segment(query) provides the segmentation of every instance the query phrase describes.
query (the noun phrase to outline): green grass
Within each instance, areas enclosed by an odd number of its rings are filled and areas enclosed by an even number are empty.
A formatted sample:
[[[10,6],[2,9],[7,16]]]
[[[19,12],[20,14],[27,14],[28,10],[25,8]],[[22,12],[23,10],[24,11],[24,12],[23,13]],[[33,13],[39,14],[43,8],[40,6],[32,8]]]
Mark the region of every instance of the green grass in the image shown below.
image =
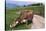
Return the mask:
[[[40,7],[25,7],[13,9],[6,9],[6,24],[5,28],[6,26],[6,31],[11,30],[11,28],[9,26],[12,21],[18,17],[19,17],[20,14],[15,13],[18,12],[22,10],[26,10],[24,9],[29,10],[33,10],[35,14],[37,11],[39,15],[43,16],[44,14],[44,7],[42,6],[38,6]],[[25,24],[21,25],[23,24],[20,25],[15,28],[12,29],[28,29]],[[40,15],[40,13],[41,13],[41,14]]]
[[[17,14],[15,13],[19,11],[11,10],[10,12],[10,10],[6,12],[6,30],[11,30],[11,28],[9,26],[12,21],[17,18],[20,14]],[[13,29],[26,29],[26,28],[25,24],[21,25],[20,25]]]

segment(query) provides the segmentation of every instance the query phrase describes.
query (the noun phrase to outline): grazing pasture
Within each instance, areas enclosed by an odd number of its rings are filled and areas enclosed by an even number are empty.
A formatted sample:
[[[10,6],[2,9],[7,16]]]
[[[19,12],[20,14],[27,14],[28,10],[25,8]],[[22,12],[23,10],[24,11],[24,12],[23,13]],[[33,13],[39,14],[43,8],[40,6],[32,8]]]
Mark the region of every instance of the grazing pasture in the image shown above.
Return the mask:
[[[37,14],[43,17],[44,17],[44,6],[29,6],[31,7],[26,6],[28,7],[16,8],[10,9],[6,9],[6,31],[8,30],[15,29],[13,30],[18,29],[16,30],[21,29],[32,29],[28,27],[31,27],[32,23],[28,25],[27,26],[26,28],[26,24],[21,24],[17,26],[15,27],[17,28],[13,27],[15,28],[10,28],[9,26],[11,22],[12,24],[12,20],[13,22],[15,18],[16,21],[16,18],[20,16],[20,12],[23,10],[33,10],[34,14]]]

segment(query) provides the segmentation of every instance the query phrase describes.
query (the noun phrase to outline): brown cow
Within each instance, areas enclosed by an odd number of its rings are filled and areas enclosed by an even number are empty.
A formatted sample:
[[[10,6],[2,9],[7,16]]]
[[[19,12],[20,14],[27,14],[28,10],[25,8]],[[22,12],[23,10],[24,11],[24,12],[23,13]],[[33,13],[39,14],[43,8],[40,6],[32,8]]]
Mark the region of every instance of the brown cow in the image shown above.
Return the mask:
[[[16,26],[18,24],[24,23],[28,22],[28,24],[32,22],[33,16],[33,11],[31,10],[24,10],[26,11],[22,11],[19,17],[11,24],[10,25],[11,28]]]

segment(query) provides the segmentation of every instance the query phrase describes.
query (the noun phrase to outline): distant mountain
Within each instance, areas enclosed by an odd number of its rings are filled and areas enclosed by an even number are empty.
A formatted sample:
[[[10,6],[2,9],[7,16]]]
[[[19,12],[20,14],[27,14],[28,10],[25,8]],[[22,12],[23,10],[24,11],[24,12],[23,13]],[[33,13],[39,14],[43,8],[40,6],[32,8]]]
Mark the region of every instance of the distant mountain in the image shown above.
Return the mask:
[[[16,4],[12,4],[8,3],[7,5],[6,3],[6,8],[16,8],[17,5]]]

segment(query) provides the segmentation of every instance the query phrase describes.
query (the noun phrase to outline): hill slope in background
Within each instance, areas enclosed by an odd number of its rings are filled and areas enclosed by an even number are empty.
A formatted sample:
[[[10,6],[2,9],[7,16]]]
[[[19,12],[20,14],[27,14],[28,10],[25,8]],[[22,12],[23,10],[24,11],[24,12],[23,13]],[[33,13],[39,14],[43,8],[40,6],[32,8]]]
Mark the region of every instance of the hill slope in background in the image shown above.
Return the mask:
[[[7,5],[6,3],[6,8],[14,8],[18,5],[15,4],[12,4],[8,3]]]

